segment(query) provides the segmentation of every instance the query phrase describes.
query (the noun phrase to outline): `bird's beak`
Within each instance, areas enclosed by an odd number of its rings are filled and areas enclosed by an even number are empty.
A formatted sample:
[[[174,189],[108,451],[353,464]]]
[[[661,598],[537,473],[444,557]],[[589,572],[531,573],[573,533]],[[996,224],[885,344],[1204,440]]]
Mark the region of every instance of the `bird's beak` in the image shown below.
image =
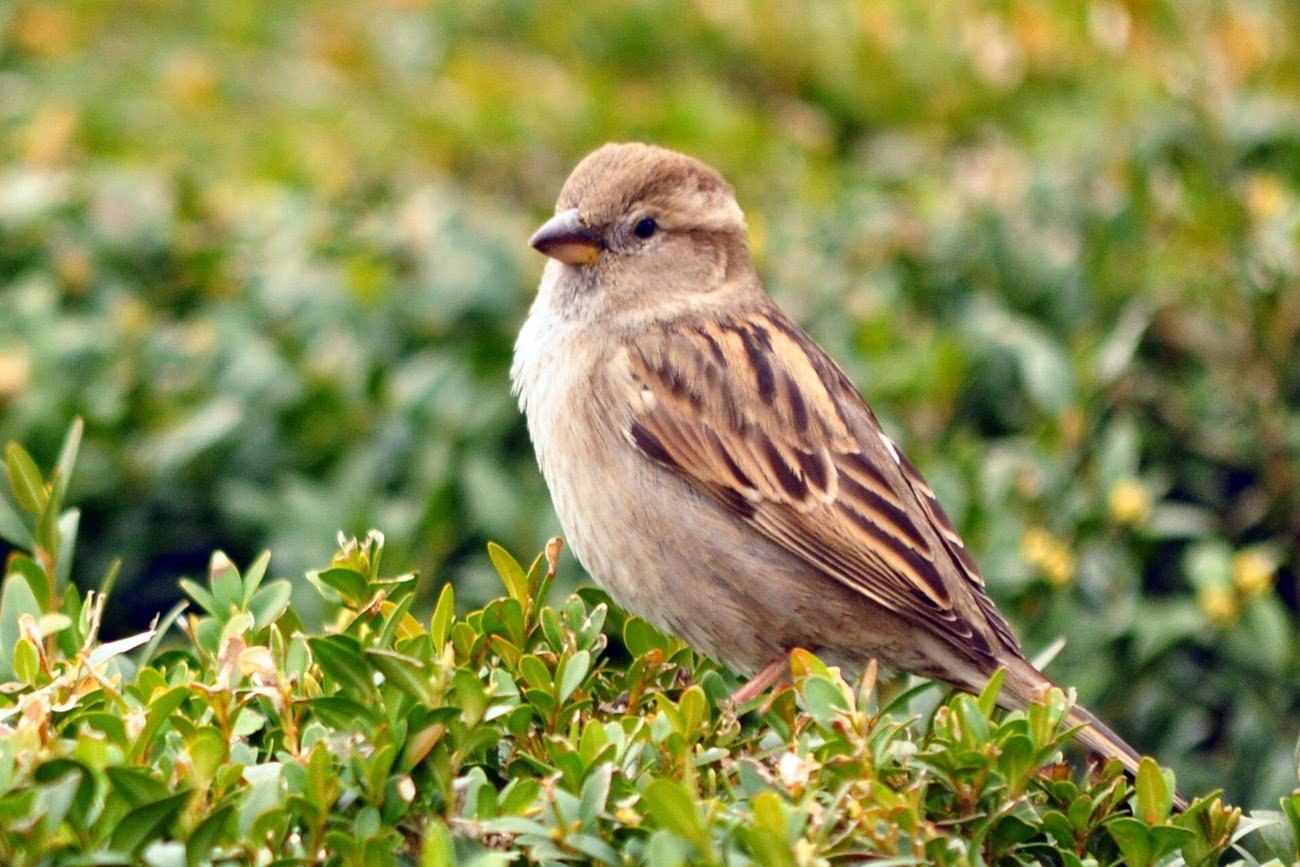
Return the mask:
[[[558,213],[540,227],[528,242],[532,247],[550,258],[572,265],[594,263],[599,257],[603,247],[600,237],[597,233],[582,224],[576,207]]]

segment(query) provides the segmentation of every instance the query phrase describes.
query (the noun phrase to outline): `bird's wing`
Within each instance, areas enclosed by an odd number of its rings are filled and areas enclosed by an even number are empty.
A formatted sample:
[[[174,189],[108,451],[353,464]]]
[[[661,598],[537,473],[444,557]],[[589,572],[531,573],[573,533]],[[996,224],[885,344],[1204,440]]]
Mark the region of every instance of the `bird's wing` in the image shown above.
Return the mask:
[[[1019,643],[984,592],[983,581],[960,538],[924,480],[885,433],[853,385],[828,356],[773,305],[729,318],[686,323],[636,338],[625,345],[631,370],[629,400],[632,410],[624,435],[639,452],[673,471],[770,540],[907,622],[935,627],[934,632],[987,665],[999,655],[988,639],[1015,651]]]

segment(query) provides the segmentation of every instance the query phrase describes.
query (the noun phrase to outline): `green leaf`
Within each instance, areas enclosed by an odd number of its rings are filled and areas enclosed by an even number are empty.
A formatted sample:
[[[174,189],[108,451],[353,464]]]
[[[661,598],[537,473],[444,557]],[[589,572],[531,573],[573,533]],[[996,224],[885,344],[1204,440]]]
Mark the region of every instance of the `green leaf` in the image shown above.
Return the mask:
[[[434,817],[426,823],[423,836],[419,863],[420,867],[455,867],[457,860],[451,835],[445,823]]]
[[[14,553],[9,560],[9,572],[12,580],[13,576],[18,576],[25,580],[37,602],[41,611],[48,611],[54,606],[50,591],[50,585],[46,573],[32,558],[20,553]]]
[[[1006,675],[1006,668],[999,667],[994,673],[978,697],[978,706],[980,710],[986,717],[990,717],[996,708],[996,702]]]
[[[35,548],[35,539],[30,530],[18,512],[10,502],[7,496],[0,494],[0,538],[17,548],[29,551]]]
[[[648,816],[657,827],[669,831],[687,841],[694,847],[698,857],[705,858],[711,854],[710,840],[692,795],[684,786],[673,780],[661,777],[650,782],[642,796],[646,805]]]
[[[1102,437],[1098,457],[1099,470],[1103,487],[1108,490],[1121,480],[1135,478],[1139,472],[1141,451],[1140,436],[1137,426],[1129,414],[1121,414],[1110,423]]]
[[[247,611],[254,617],[254,629],[261,630],[280,618],[291,602],[293,585],[289,580],[277,579],[259,588],[247,602]]]
[[[1150,757],[1143,757],[1140,761],[1134,784],[1137,816],[1149,825],[1158,825],[1167,819],[1172,805],[1172,793],[1158,764]]]
[[[565,638],[566,634],[554,609],[549,607],[541,608],[538,618],[543,633],[549,646],[554,652],[559,653],[566,649],[567,643]]]
[[[387,600],[396,603],[411,597],[418,583],[418,573],[409,572],[398,576],[378,578],[371,581],[371,587],[372,593],[379,590],[383,591]]]
[[[1232,557],[1232,550],[1224,541],[1216,539],[1196,543],[1189,547],[1184,557],[1184,567],[1188,578],[1195,587],[1202,590],[1227,587],[1231,587]]]
[[[112,591],[115,586],[121,567],[121,560],[118,558],[113,558],[101,579],[98,591],[101,596],[106,597],[111,597]]]
[[[490,559],[506,587],[509,596],[523,605],[528,601],[529,585],[527,575],[522,567],[512,555],[499,545],[494,542],[489,542],[487,548]]]
[[[41,828],[44,834],[53,835],[72,809],[84,777],[80,770],[74,768],[58,778],[48,781],[40,787]]]
[[[40,618],[42,611],[26,580],[12,575],[4,581],[3,589],[0,593],[0,682],[14,680],[14,671],[12,663],[13,650],[20,636],[19,619],[25,613],[36,619]]]
[[[764,867],[794,867],[795,861],[793,856],[786,812],[780,796],[772,791],[761,791],[750,801],[754,819],[754,825],[747,843],[758,864]]]
[[[248,784],[247,791],[240,809],[238,821],[238,830],[241,838],[249,839],[255,824],[276,811],[281,807],[286,797],[281,788],[282,773],[280,763],[271,763],[250,766],[244,769],[244,777]]]
[[[518,600],[506,598],[491,601],[482,611],[481,627],[483,632],[504,635],[515,646],[521,646],[525,641],[525,621],[523,605]]]
[[[1001,752],[998,758],[998,765],[1014,794],[1020,795],[1037,769],[1033,742],[1027,735],[1015,734],[1005,740],[1001,746]]]
[[[978,749],[980,745],[988,741],[991,735],[989,720],[981,709],[980,704],[974,697],[963,693],[956,696],[950,705],[954,715],[960,722],[962,742],[967,748]]]
[[[848,702],[844,691],[839,684],[818,675],[809,675],[800,686],[801,697],[808,712],[821,727],[829,729],[841,713],[847,710]]]
[[[1300,850],[1300,791],[1296,791],[1289,795],[1279,800],[1293,839],[1298,850]],[[1300,851],[1296,851],[1299,856]]]
[[[431,666],[419,659],[388,650],[375,648],[366,648],[364,652],[365,657],[376,669],[382,673],[387,681],[419,702],[427,706],[436,705],[439,697],[433,687],[431,680],[432,673]]]
[[[186,842],[186,867],[200,867],[212,862],[210,856],[213,850],[230,838],[233,827],[232,819],[235,812],[233,806],[227,804],[219,807],[206,817],[193,831]]]
[[[1019,318],[1011,330],[1011,345],[1016,354],[1020,374],[1029,395],[1040,408],[1058,414],[1077,399],[1074,370],[1062,347],[1046,331]]]
[[[538,657],[528,653],[520,658],[518,664],[518,673],[530,687],[548,692],[554,687],[551,674],[545,663]]]
[[[189,792],[182,792],[151,804],[136,808],[123,817],[114,830],[110,845],[115,851],[137,855],[151,842],[163,836],[175,817],[183,808],[189,797]]]
[[[469,670],[461,668],[457,670],[452,679],[453,691],[456,698],[455,705],[461,708],[465,724],[471,728],[478,725],[487,709],[488,699],[483,683]]]
[[[87,664],[93,667],[98,667],[113,658],[148,643],[153,637],[155,633],[152,629],[135,635],[98,645],[87,657]]]
[[[63,596],[60,613],[69,619],[69,627],[58,634],[58,643],[59,651],[66,657],[71,657],[80,651],[84,644],[85,637],[80,628],[80,624],[83,608],[83,602],[75,584],[69,584],[65,590]]]
[[[182,578],[178,582],[183,591],[193,599],[206,613],[222,622],[229,616],[229,612],[222,613],[215,599],[208,589],[188,578]]]
[[[54,496],[60,502],[65,502],[67,490],[71,480],[75,466],[84,431],[84,422],[79,416],[71,424],[62,443],[53,474],[53,479],[55,487]]]
[[[537,555],[530,567],[528,572],[529,596],[535,606],[542,606],[545,602],[554,576],[550,571],[549,563],[546,558],[546,553],[542,552]]]
[[[242,608],[247,610],[259,588],[264,578],[272,553],[268,550],[262,552],[256,559],[244,572],[242,578]]]
[[[1195,835],[1191,829],[1169,825],[1162,825],[1151,828],[1149,832],[1151,842],[1153,859],[1159,862],[1191,840]]]
[[[131,751],[131,759],[139,759],[152,742],[154,737],[160,729],[183,703],[189,694],[189,686],[178,685],[159,696],[152,698],[148,706],[145,722]]]
[[[1126,864],[1130,867],[1146,867],[1153,862],[1153,848],[1148,826],[1138,819],[1124,816],[1114,819],[1107,824],[1107,829],[1119,847],[1124,856]]]
[[[418,630],[418,622],[409,616],[409,610],[414,602],[414,595],[408,594],[394,604],[391,599],[383,606],[384,615],[381,629],[377,636],[376,644],[381,647],[390,647],[395,644],[399,628],[406,624],[410,624],[413,629]]]
[[[60,548],[59,525],[59,505],[51,500],[43,510],[37,522],[36,533],[37,553],[54,557]]]
[[[170,792],[169,787],[155,779],[146,771],[141,768],[109,766],[104,770],[114,790],[134,808],[144,806],[164,799]]]
[[[541,784],[537,779],[529,777],[515,777],[502,792],[498,812],[502,815],[518,816],[531,808],[541,794],[542,788]]]
[[[678,701],[678,709],[680,713],[682,722],[682,733],[687,737],[693,739],[699,730],[708,713],[708,703],[703,690],[697,683],[683,691]]]
[[[344,695],[362,702],[374,701],[375,689],[370,673],[370,668],[362,654],[360,646],[354,639],[343,635],[308,638],[308,644],[315,660],[325,676],[339,685]]]
[[[662,651],[666,654],[671,648],[670,640],[646,621],[640,618],[632,616],[628,618],[624,626],[623,639],[625,645],[634,657],[641,657],[653,650],[657,649]]]
[[[1196,836],[1190,829],[1169,825],[1148,826],[1136,818],[1123,816],[1110,820],[1105,827],[1119,846],[1127,864],[1139,867],[1157,863]]]
[[[991,854],[998,855],[1004,854],[1034,839],[1041,831],[1038,825],[1036,813],[1025,804],[1017,812],[1005,815],[995,823],[988,836],[988,845],[991,849]],[[988,863],[999,863],[991,858]]]
[[[35,686],[37,674],[39,673],[39,653],[35,645],[28,638],[23,637],[15,644],[13,652],[13,667],[15,675],[19,681],[28,686]]]
[[[75,787],[69,802],[64,800],[69,794],[65,791],[58,796],[59,808],[65,811],[65,817],[76,826],[86,827],[89,823],[87,817],[95,807],[96,789],[93,772],[83,763],[68,759],[54,759],[39,766],[33,775],[34,779],[43,786],[56,782],[60,787],[67,786],[69,781],[75,781]],[[44,821],[50,833],[54,833],[57,823],[50,824],[50,820],[56,817],[47,815]]]
[[[208,725],[191,730],[184,736],[185,746],[191,759],[194,777],[198,781],[200,790],[208,786],[222,767],[228,755],[229,745],[224,734],[217,727]]]
[[[455,598],[454,589],[452,583],[447,583],[440,593],[430,624],[430,639],[435,649],[440,651],[447,642],[455,615]]]
[[[556,697],[561,704],[565,703],[585,679],[590,669],[591,657],[587,651],[578,651],[565,661],[560,676],[559,691]]]
[[[590,863],[615,865],[624,863],[616,850],[603,840],[592,834],[585,834],[580,833],[569,835],[564,839],[567,846],[590,859]]]
[[[644,863],[661,867],[679,867],[679,865],[694,865],[699,863],[697,854],[692,852],[690,843],[666,829],[657,830],[651,837],[645,851]]]
[[[1243,607],[1240,627],[1233,632],[1229,640],[1232,651],[1251,667],[1259,667],[1271,677],[1283,677],[1287,665],[1292,656],[1291,651],[1293,640],[1291,617],[1279,596],[1268,594],[1250,599]]]
[[[372,705],[362,703],[341,695],[329,695],[309,699],[307,704],[319,719],[328,726],[350,732],[360,723],[371,723],[377,718],[378,710]]]
[[[344,567],[337,567],[316,572],[315,576],[319,581],[337,592],[346,606],[356,609],[365,605],[370,599],[369,583],[364,575],[352,569]]]
[[[122,718],[114,713],[101,711],[89,711],[81,714],[81,722],[91,730],[95,730],[107,737],[110,742],[124,750],[128,747],[128,742],[124,724]]]
[[[58,521],[58,535],[59,543],[57,547],[55,563],[56,571],[55,575],[57,588],[61,589],[67,586],[70,575],[79,528],[81,513],[79,509],[72,508],[63,512]]]
[[[11,488],[20,506],[34,518],[41,517],[49,500],[49,494],[39,471],[29,454],[19,444],[11,442],[6,449],[6,466]]]
[[[242,582],[237,567],[222,551],[216,551],[211,557],[209,567],[209,582],[221,619],[229,617],[232,611],[242,610]]]
[[[222,626],[221,622],[215,618],[202,618],[194,630],[194,641],[197,648],[205,653],[214,656],[219,652],[221,640]]]

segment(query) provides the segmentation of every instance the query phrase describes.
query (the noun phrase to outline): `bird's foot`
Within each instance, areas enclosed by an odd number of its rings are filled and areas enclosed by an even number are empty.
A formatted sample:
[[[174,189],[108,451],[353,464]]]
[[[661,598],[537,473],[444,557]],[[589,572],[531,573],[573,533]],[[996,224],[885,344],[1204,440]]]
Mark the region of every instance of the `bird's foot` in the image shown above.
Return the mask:
[[[787,659],[783,656],[774,659],[765,664],[752,678],[735,692],[730,700],[733,708],[739,708],[756,698],[764,692],[781,677],[787,667]]]

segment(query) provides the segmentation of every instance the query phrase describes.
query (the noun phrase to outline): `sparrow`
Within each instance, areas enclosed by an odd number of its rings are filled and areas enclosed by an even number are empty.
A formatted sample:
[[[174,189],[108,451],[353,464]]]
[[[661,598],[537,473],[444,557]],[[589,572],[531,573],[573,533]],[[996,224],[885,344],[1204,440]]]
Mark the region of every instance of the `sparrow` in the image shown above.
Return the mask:
[[[529,244],[548,257],[537,294],[515,346],[511,380],[560,522],[579,561],[619,604],[741,674],[754,676],[733,697],[739,705],[761,694],[781,676],[792,648],[809,649],[830,663],[860,671],[871,661],[978,693],[1000,667],[1006,672],[999,703],[1021,710],[1053,684],[1024,657],[1017,637],[990,597],[976,563],[925,480],[883,428],[847,375],[766,293],[751,262],[745,220],[732,188],[716,170],[693,158],[661,147],[635,143],[603,145],[580,162],[560,191],[555,214],[536,231]],[[1140,755],[1088,710],[1076,704],[1068,718],[1085,745],[1136,774]]]

